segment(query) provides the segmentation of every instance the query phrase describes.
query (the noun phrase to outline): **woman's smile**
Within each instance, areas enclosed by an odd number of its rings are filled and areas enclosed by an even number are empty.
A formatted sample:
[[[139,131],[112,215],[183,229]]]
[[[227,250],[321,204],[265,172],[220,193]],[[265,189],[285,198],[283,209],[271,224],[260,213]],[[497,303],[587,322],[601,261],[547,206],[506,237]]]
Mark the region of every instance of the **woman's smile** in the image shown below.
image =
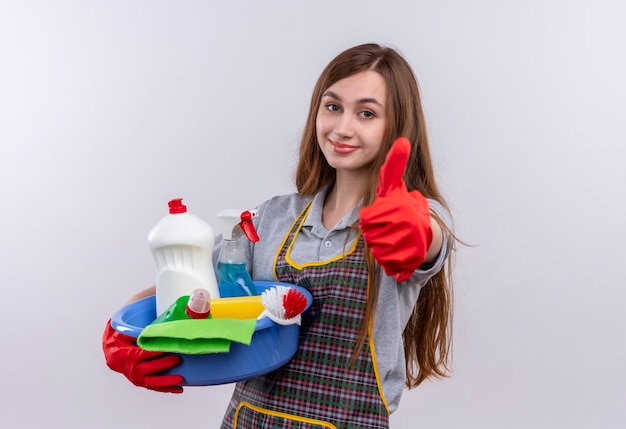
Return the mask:
[[[335,152],[339,154],[346,154],[351,153],[357,150],[358,148],[357,146],[349,145],[333,141],[334,140],[329,140],[329,142],[331,149]]]

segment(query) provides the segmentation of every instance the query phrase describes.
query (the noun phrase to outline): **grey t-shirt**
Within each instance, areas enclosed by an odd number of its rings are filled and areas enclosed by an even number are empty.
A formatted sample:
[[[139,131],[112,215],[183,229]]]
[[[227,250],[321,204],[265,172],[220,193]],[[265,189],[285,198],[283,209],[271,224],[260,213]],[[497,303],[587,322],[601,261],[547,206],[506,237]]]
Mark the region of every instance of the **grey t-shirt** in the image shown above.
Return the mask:
[[[381,284],[374,323],[373,336],[376,361],[383,394],[391,413],[397,408],[406,382],[405,362],[402,333],[409,319],[421,289],[431,277],[441,269],[449,252],[450,244],[444,239],[443,246],[437,259],[427,270],[417,269],[408,281],[398,284],[394,278],[387,276],[381,269]],[[248,243],[246,248],[248,265],[253,280],[276,280],[274,273],[274,262],[286,236],[298,216],[310,201],[311,197],[303,198],[297,193],[275,197],[258,205],[258,216],[253,220],[260,239],[256,244]],[[324,261],[339,257],[349,249],[357,233],[354,228],[349,227],[358,220],[361,205],[356,207],[335,225],[331,230],[327,230],[322,223],[322,209],[326,193],[323,191],[315,195],[308,215],[291,251],[291,257],[294,263],[299,264]],[[436,201],[429,200],[430,209],[450,227],[448,212]],[[217,236],[214,252],[214,263],[216,264],[222,236]]]

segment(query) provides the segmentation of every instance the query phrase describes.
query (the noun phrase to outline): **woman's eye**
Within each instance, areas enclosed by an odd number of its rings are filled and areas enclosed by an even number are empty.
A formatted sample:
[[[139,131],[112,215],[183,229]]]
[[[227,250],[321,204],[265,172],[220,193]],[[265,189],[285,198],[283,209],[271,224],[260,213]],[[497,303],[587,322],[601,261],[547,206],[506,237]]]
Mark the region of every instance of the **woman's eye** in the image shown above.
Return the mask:
[[[373,112],[369,111],[364,111],[360,113],[361,117],[365,118],[366,119],[373,118],[375,116]]]
[[[328,104],[327,105],[327,109],[332,112],[338,112],[340,111],[340,107],[339,106],[335,104],[330,103]]]

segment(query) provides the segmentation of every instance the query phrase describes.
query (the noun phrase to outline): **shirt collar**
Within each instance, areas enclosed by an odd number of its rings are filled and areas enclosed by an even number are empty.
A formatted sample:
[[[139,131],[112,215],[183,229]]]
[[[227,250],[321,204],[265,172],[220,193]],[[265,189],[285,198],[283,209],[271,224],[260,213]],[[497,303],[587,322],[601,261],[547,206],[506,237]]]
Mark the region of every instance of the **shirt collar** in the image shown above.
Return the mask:
[[[304,227],[312,227],[314,233],[321,232],[329,232],[324,226],[322,222],[322,213],[324,201],[328,191],[328,187],[325,187],[314,196],[309,212],[303,224]],[[340,230],[345,229],[356,222],[359,218],[360,210],[362,206],[362,200],[355,207],[338,222],[332,230]]]

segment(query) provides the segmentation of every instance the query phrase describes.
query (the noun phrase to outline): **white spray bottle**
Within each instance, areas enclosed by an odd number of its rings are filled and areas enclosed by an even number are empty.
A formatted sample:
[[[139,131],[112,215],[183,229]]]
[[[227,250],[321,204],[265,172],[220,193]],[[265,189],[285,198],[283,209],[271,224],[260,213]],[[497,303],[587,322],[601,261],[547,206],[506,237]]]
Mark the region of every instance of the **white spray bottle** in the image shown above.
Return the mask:
[[[219,298],[219,293],[216,278],[212,263],[212,254],[215,238],[212,228],[200,218],[188,212],[186,206],[182,204],[182,199],[178,198],[169,201],[169,214],[161,219],[148,234],[149,245],[157,266],[156,289],[156,306],[157,316],[162,315],[180,296],[191,295],[195,289],[201,288],[207,290],[212,298]]]
[[[248,296],[258,295],[256,289],[251,278],[246,264],[245,249],[245,241],[258,242],[259,238],[251,219],[257,216],[256,210],[248,210],[244,211],[231,209],[222,211],[216,215],[220,222],[223,238],[217,265],[218,287],[221,298],[229,297]]]

